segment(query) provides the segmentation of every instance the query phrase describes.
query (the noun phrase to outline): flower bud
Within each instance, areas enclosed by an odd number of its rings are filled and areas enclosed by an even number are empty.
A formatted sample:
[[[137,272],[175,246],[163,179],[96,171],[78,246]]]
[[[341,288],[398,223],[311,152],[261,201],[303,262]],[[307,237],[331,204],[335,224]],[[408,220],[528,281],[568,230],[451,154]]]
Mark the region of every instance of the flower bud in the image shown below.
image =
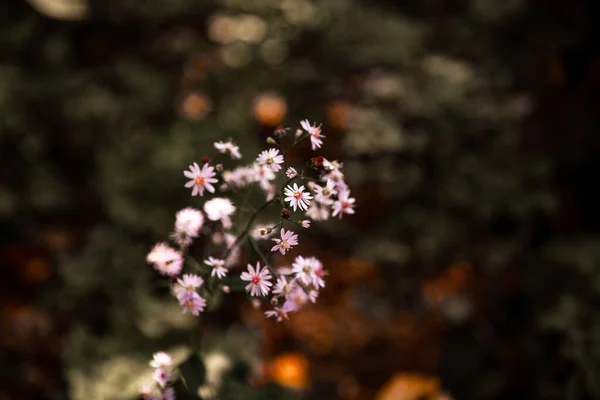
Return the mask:
[[[286,130],[285,129],[282,125],[278,125],[274,132],[274,136],[280,138],[278,137],[282,137],[286,134]]]
[[[221,290],[225,293],[230,293],[231,291],[230,286],[225,285],[221,287]]]
[[[299,129],[297,130],[296,131],[295,135],[298,139],[301,135],[302,137],[303,131],[301,129]]]
[[[201,163],[204,164],[208,163],[212,160],[210,159],[212,158],[205,156],[201,158]]]
[[[215,167],[216,171],[220,172],[223,171],[224,167],[223,164],[219,163],[218,165],[217,163]]]
[[[273,296],[270,301],[270,302],[272,306],[276,306],[278,304],[278,300],[276,296]]]
[[[270,136],[266,139],[266,143],[273,145],[277,145],[277,141],[272,137]]]
[[[290,211],[284,208],[285,209],[282,209],[281,213],[281,217],[284,219],[289,219],[291,214],[290,215]]]

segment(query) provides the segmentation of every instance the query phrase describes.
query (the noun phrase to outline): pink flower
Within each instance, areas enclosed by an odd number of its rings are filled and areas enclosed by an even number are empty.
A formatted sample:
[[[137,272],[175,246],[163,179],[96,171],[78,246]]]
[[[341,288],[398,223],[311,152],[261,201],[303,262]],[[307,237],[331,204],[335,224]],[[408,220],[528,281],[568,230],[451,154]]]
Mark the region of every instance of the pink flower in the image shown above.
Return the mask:
[[[286,177],[290,179],[291,179],[297,176],[298,174],[298,172],[293,167],[289,167],[286,171]]]
[[[277,238],[271,239],[277,243],[276,245],[272,247],[271,251],[279,251],[283,255],[290,249],[294,246],[298,244],[298,235],[290,230],[286,232],[284,228],[281,228],[280,234],[282,238]]]
[[[309,219],[304,219],[306,220],[302,220],[300,223],[301,226],[306,229],[310,228],[311,224],[311,220]]]
[[[224,266],[225,264],[225,260],[219,259],[209,256],[207,260],[204,260],[204,263],[212,267],[211,274],[211,276],[215,276],[215,275],[220,279],[224,278],[227,274],[228,273],[228,269]]]
[[[286,310],[291,311],[297,311],[305,305],[309,299],[309,297],[306,293],[303,288],[298,286],[286,297],[286,301],[283,306]]]
[[[226,142],[219,141],[214,143],[214,146],[220,153],[225,154],[229,153],[232,159],[239,159],[242,157],[240,152],[239,151],[239,146],[236,145],[230,140]]]
[[[260,153],[256,160],[257,164],[265,166],[269,168],[274,172],[278,171],[282,168],[279,164],[284,163],[284,159],[283,155],[280,155],[278,150],[274,148],[269,149],[264,151]]]
[[[322,138],[325,138],[325,136],[321,134],[321,126],[311,126],[308,120],[299,121],[303,129],[307,131],[310,136],[311,146],[312,150],[314,151],[322,146],[323,142]]]
[[[188,247],[192,242],[193,238],[198,237],[199,232],[203,225],[204,221],[204,217],[201,211],[188,207],[177,212],[174,231],[170,236],[174,241],[182,247]]]
[[[190,171],[184,171],[184,176],[191,180],[184,185],[187,188],[193,187],[192,196],[198,195],[203,196],[205,188],[207,190],[211,193],[214,193],[215,189],[212,184],[217,182],[217,179],[213,178],[216,174],[213,167],[205,163],[201,170],[198,165],[196,162],[189,166]]]
[[[155,369],[154,373],[153,374],[153,378],[157,383],[160,387],[164,388],[166,384],[169,380],[169,375],[165,368],[160,367],[160,368]]]
[[[206,302],[197,292],[193,291],[183,293],[178,299],[184,313],[190,313],[195,316],[199,316],[199,312],[203,311],[206,305]]]
[[[147,256],[147,262],[152,263],[157,271],[163,275],[172,276],[178,275],[181,271],[183,264],[183,258],[180,252],[170,247],[165,243],[157,243]]]
[[[350,197],[350,190],[343,190],[338,193],[338,200],[335,201],[332,208],[332,216],[334,217],[338,215],[341,219],[343,214],[354,214],[355,212],[353,208],[354,207],[355,199]]]
[[[315,200],[327,205],[331,205],[334,201],[330,198],[337,193],[336,186],[335,182],[330,179],[328,179],[325,186],[314,185]]]
[[[292,265],[292,270],[296,278],[301,280],[305,285],[310,285],[316,277],[316,270],[320,265],[319,260],[314,257],[310,257],[306,258],[301,256],[297,256]]]
[[[163,393],[162,398],[158,398],[161,400],[175,400],[175,392],[174,388],[170,387],[163,391]]]
[[[261,295],[264,296],[268,295],[272,283],[270,282],[271,276],[267,268],[265,266],[262,270],[258,261],[255,268],[250,264],[247,265],[248,269],[248,272],[242,272],[241,277],[242,280],[251,282],[245,287],[246,292],[249,292],[251,296],[257,296]]]
[[[176,283],[180,286],[174,289],[176,296],[181,303],[181,298],[182,298],[189,294],[193,293],[199,287],[203,284],[203,279],[199,276],[191,274],[186,274],[182,276],[184,277],[178,279]]]
[[[288,185],[284,190],[284,194],[287,196],[284,200],[290,204],[294,211],[298,208],[305,211],[307,210],[309,205],[312,198],[311,194],[308,192],[304,192],[304,186],[299,187],[295,182],[292,186]]]
[[[329,207],[323,203],[316,201],[312,201],[308,209],[305,213],[306,216],[311,218],[317,221],[324,221],[330,219],[330,214]]]
[[[218,198],[218,197],[207,201],[204,205],[204,210],[206,214],[208,219],[214,221],[221,221],[225,229],[231,228],[232,224],[230,217],[236,210],[236,208],[231,201],[227,198]]]
[[[281,296],[286,297],[290,294],[295,287],[296,287],[295,280],[288,282],[285,276],[279,276],[279,277],[276,282],[275,286],[272,292],[273,294],[277,294]]]
[[[277,323],[278,322],[282,322],[283,319],[289,319],[288,314],[289,311],[284,307],[274,307],[273,310],[269,310],[264,313],[267,318],[276,318]]]

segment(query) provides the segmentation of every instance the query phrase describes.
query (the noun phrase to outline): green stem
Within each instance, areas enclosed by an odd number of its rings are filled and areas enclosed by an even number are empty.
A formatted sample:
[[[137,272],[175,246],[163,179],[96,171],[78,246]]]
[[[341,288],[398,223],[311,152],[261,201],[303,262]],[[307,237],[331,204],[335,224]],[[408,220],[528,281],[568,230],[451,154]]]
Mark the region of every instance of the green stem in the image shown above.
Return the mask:
[[[268,201],[261,206],[251,217],[247,224],[245,229],[241,232],[234,242],[227,250],[224,255],[222,259],[226,260],[227,258],[233,250],[235,248],[241,243],[248,233],[254,222],[260,213],[277,200],[277,197]]]

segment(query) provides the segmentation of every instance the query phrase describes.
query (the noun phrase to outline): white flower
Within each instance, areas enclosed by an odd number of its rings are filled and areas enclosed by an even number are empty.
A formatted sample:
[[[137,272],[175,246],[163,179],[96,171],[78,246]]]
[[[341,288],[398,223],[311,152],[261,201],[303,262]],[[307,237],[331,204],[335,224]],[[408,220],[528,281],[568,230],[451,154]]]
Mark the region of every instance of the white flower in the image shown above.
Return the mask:
[[[163,352],[158,352],[153,354],[153,360],[149,363],[151,367],[156,368],[161,368],[168,367],[172,365],[172,358],[167,353]]]
[[[306,216],[316,221],[325,221],[330,218],[330,214],[329,207],[323,203],[316,201],[312,201],[308,209],[305,213]]]
[[[325,138],[325,136],[321,134],[321,126],[311,126],[308,120],[304,120],[299,122],[303,129],[307,131],[310,136],[311,146],[313,151],[321,147],[323,142],[322,138]]]
[[[239,159],[242,157],[239,151],[239,146],[236,145],[230,140],[226,142],[219,141],[214,143],[215,148],[220,152],[220,153],[225,154],[229,153],[232,159]]]
[[[256,161],[259,165],[263,165],[268,167],[274,172],[278,171],[282,168],[279,164],[284,163],[284,159],[283,155],[280,155],[278,150],[274,148],[269,149],[264,151],[259,154]]]
[[[194,161],[193,165],[189,165],[190,171],[184,171],[184,176],[191,180],[184,185],[187,188],[193,187],[192,196],[198,195],[203,196],[205,189],[214,194],[215,189],[212,184],[217,182],[217,179],[213,178],[216,174],[213,167],[205,163],[201,170],[198,165]]]
[[[298,174],[298,173],[293,167],[289,167],[286,171],[286,177],[287,177],[291,179],[297,176]]]
[[[286,301],[284,304],[284,308],[291,311],[295,311],[299,310],[303,306],[304,306],[309,299],[309,297],[306,293],[303,288],[298,286],[286,297]]]
[[[180,301],[185,295],[190,293],[195,292],[196,288],[200,287],[203,283],[203,279],[199,276],[192,274],[184,274],[183,277],[178,279],[176,284],[180,285],[174,289],[176,296]]]
[[[305,258],[301,256],[297,256],[292,265],[292,269],[295,274],[295,277],[300,280],[306,285],[310,285],[316,277],[315,271],[319,266],[320,262],[316,258],[312,257]]]
[[[285,305],[284,307],[274,307],[273,310],[269,310],[264,313],[267,318],[276,318],[277,323],[278,322],[282,322],[283,319],[289,319],[288,314],[289,311],[285,309]]]
[[[343,190],[338,193],[338,199],[334,202],[332,210],[332,216],[334,217],[338,215],[340,219],[343,214],[354,214],[355,212],[353,208],[354,207],[355,199],[350,197],[350,190]]]
[[[279,276],[279,277],[276,282],[275,286],[272,292],[273,294],[277,294],[281,296],[286,297],[290,294],[295,287],[296,287],[295,280],[288,282],[285,276]]]
[[[307,210],[309,205],[312,198],[311,194],[308,192],[304,192],[304,186],[299,187],[295,182],[292,186],[288,185],[284,190],[284,194],[287,196],[284,200],[290,204],[295,212],[298,207],[302,210]]]
[[[283,255],[290,249],[294,246],[298,244],[298,235],[293,233],[295,232],[290,230],[286,232],[284,228],[281,228],[280,235],[282,237],[271,239],[276,242],[276,245],[272,247],[271,251],[279,251]]]
[[[207,201],[204,205],[204,210],[207,215],[207,218],[213,221],[221,221],[225,229],[229,229],[232,225],[229,216],[235,212],[236,208],[229,199],[225,198],[214,198]]]
[[[215,276],[215,275],[220,279],[224,278],[227,274],[228,270],[225,266],[225,260],[219,259],[209,256],[207,260],[204,260],[204,263],[212,267],[211,276]]]
[[[301,226],[306,229],[310,228],[311,224],[311,220],[309,219],[304,219],[306,220],[302,220],[300,223]]]
[[[248,268],[248,272],[242,272],[241,276],[240,276],[242,280],[251,282],[245,287],[246,292],[249,292],[251,296],[257,296],[261,295],[264,296],[268,295],[272,283],[270,282],[271,276],[267,268],[265,266],[262,270],[258,261],[255,268],[250,264],[247,265]]]
[[[146,258],[147,262],[152,263],[157,271],[163,275],[172,276],[178,275],[181,271],[183,264],[183,258],[180,252],[170,247],[165,243],[157,243],[148,254]]]
[[[330,179],[328,179],[325,186],[314,185],[313,189],[315,193],[315,200],[327,205],[333,204],[333,200],[330,198],[334,195],[337,194],[336,185],[334,181]]]
[[[255,182],[263,183],[267,183],[272,180],[274,180],[276,176],[273,170],[269,167],[255,163],[252,168],[253,169],[252,180]]]
[[[194,238],[198,237],[199,232],[203,225],[204,221],[204,217],[201,211],[189,207],[176,212],[175,229],[171,236],[180,246],[185,247],[189,246]]]

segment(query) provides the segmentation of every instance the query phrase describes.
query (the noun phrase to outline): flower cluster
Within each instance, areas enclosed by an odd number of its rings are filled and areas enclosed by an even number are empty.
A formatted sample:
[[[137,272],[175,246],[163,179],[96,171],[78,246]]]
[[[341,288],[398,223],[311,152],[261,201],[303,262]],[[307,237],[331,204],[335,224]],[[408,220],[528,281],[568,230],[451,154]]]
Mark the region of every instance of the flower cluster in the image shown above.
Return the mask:
[[[297,130],[295,135],[287,135],[292,129],[279,127],[267,141],[272,146],[259,153],[251,164],[225,169],[222,163],[214,162],[209,158],[203,158],[202,167],[195,161],[183,174],[189,181],[183,185],[191,190],[191,196],[208,197],[198,208],[188,207],[176,212],[173,232],[169,236],[174,245],[163,242],[157,243],[147,255],[147,261],[162,275],[169,277],[171,290],[183,312],[197,316],[211,305],[217,291],[229,293],[242,282],[246,293],[256,302],[268,305],[264,315],[279,322],[288,318],[288,314],[300,310],[305,304],[316,302],[320,289],[324,288],[326,272],[320,260],[315,257],[295,254],[299,243],[298,229],[309,229],[314,221],[321,221],[354,213],[355,199],[351,197],[349,188],[345,182],[341,163],[318,156],[311,159],[306,168],[288,165],[286,140],[293,147],[308,140],[313,151],[320,149],[325,138],[320,127],[305,120],[299,123],[303,130]],[[145,399],[174,399],[174,392],[166,386],[171,378],[170,372],[171,358],[164,353],[156,353],[151,364],[155,369],[154,377],[161,394],[146,389],[143,393]],[[213,143],[217,153],[215,159],[225,156],[233,160],[242,159],[239,147],[229,140]],[[261,260],[247,264],[246,270],[234,275],[231,271],[241,262],[245,242],[253,249],[247,258],[257,257]],[[255,222],[263,211],[278,206],[279,220],[268,224]],[[261,189],[266,199],[262,206],[255,209],[246,196],[257,188]],[[287,267],[275,269],[271,263],[274,257],[289,257],[294,260]],[[197,254],[199,249],[205,254]]]
[[[158,387],[154,390],[146,384],[143,384],[141,392],[144,400],[175,400],[175,390],[171,387],[167,387],[167,384],[172,380],[171,372],[172,360],[170,356],[163,352],[158,352],[153,355],[153,359],[150,363],[150,366],[154,368],[153,379]]]

